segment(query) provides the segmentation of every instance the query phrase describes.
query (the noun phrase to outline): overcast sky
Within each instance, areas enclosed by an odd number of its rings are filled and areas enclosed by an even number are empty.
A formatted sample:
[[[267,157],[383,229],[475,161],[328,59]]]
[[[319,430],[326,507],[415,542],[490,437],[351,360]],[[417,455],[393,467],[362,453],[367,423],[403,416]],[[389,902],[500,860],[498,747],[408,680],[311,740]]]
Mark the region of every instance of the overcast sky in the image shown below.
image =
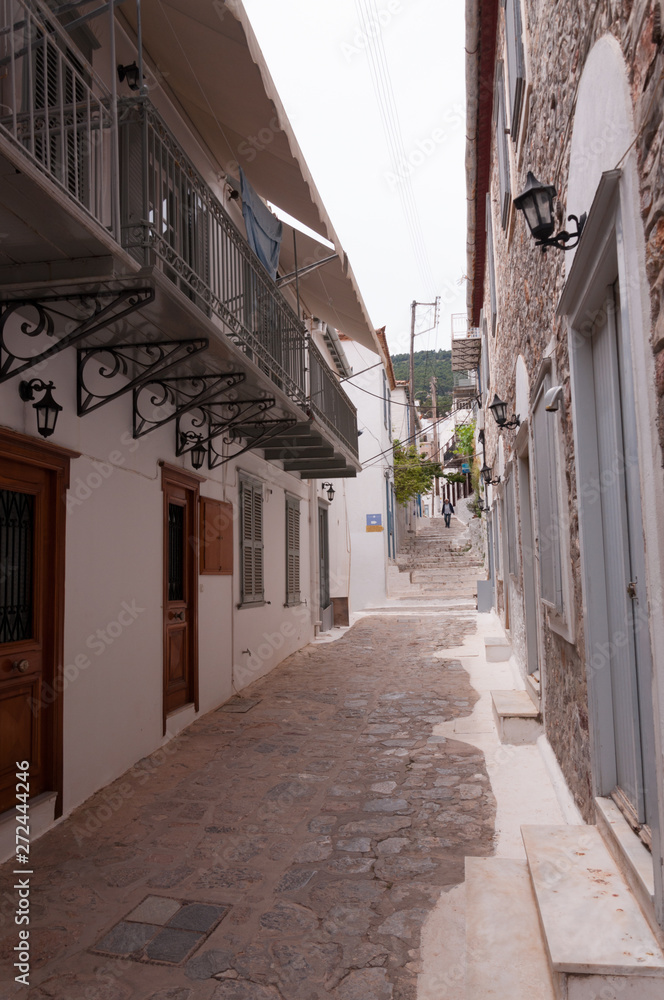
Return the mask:
[[[403,183],[394,170],[370,70],[371,45],[362,29],[357,0],[243,0],[299,142],[338,235],[348,255],[374,326],[385,326],[392,354],[408,351],[411,300],[429,301],[437,294],[441,296],[441,318],[437,334],[421,334],[416,340],[416,349],[450,348],[450,314],[465,312],[465,247],[466,201],[464,166],[465,132],[464,59],[464,4],[459,0],[362,0],[365,12],[374,10],[369,29],[381,32],[407,160],[401,171],[410,175],[414,203],[435,288],[426,281],[423,265],[418,267],[408,225],[402,205]],[[428,325],[426,310],[421,310],[419,326]]]

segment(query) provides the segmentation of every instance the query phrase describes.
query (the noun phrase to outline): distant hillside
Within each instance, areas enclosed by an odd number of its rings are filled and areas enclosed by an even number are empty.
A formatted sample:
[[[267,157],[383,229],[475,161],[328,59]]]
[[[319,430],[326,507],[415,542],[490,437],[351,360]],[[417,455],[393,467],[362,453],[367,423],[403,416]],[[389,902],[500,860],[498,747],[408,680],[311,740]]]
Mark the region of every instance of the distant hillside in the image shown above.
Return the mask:
[[[452,400],[453,377],[451,367],[451,350],[439,350],[437,351],[419,351],[414,353],[414,378],[415,398],[424,402],[423,411],[425,416],[431,405],[430,378],[435,375],[437,381],[437,407],[439,416],[451,408]],[[409,380],[409,354],[399,354],[391,357],[396,380]]]

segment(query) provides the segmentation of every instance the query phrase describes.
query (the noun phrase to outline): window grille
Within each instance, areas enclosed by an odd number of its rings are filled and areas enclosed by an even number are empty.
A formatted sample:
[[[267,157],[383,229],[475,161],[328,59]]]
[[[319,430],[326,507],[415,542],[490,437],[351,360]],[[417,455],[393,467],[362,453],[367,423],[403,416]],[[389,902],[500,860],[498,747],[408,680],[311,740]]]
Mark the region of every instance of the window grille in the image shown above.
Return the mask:
[[[0,644],[31,639],[33,631],[33,588],[35,499],[32,495],[2,489],[0,493]]]

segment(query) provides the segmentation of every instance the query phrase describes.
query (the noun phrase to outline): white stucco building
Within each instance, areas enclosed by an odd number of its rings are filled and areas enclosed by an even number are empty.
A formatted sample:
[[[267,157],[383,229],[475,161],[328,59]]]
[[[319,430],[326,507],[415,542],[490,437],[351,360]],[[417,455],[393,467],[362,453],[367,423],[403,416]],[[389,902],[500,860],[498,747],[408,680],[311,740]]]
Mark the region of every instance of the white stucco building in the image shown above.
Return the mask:
[[[3,732],[0,795],[0,854],[8,857],[15,760],[30,762],[32,834],[40,832],[205,712],[222,703],[313,637],[331,590],[327,513],[342,506],[330,505],[321,482],[347,483],[360,471],[356,408],[342,388],[332,329],[344,329],[356,364],[379,363],[381,350],[347,261],[295,140],[241,4],[143,5],[141,25],[133,2],[79,22],[75,9],[58,21],[41,1],[16,0],[2,8],[4,76],[0,80],[0,233],[0,517],[3,571],[0,592],[0,726]],[[322,237],[296,235],[298,281],[292,228],[285,225],[274,275],[249,246],[248,200],[271,229],[266,199]],[[39,403],[57,403],[55,428],[44,438],[37,429]],[[386,540],[367,535],[377,561],[385,560]]]

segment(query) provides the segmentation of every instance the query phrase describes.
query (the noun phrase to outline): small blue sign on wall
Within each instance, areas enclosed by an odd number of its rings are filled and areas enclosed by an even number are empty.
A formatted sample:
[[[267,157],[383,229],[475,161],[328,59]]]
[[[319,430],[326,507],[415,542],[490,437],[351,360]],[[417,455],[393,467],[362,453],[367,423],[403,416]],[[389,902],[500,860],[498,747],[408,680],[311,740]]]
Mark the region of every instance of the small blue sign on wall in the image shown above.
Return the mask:
[[[366,516],[366,532],[378,532],[383,530],[382,523],[382,514],[370,514]]]

